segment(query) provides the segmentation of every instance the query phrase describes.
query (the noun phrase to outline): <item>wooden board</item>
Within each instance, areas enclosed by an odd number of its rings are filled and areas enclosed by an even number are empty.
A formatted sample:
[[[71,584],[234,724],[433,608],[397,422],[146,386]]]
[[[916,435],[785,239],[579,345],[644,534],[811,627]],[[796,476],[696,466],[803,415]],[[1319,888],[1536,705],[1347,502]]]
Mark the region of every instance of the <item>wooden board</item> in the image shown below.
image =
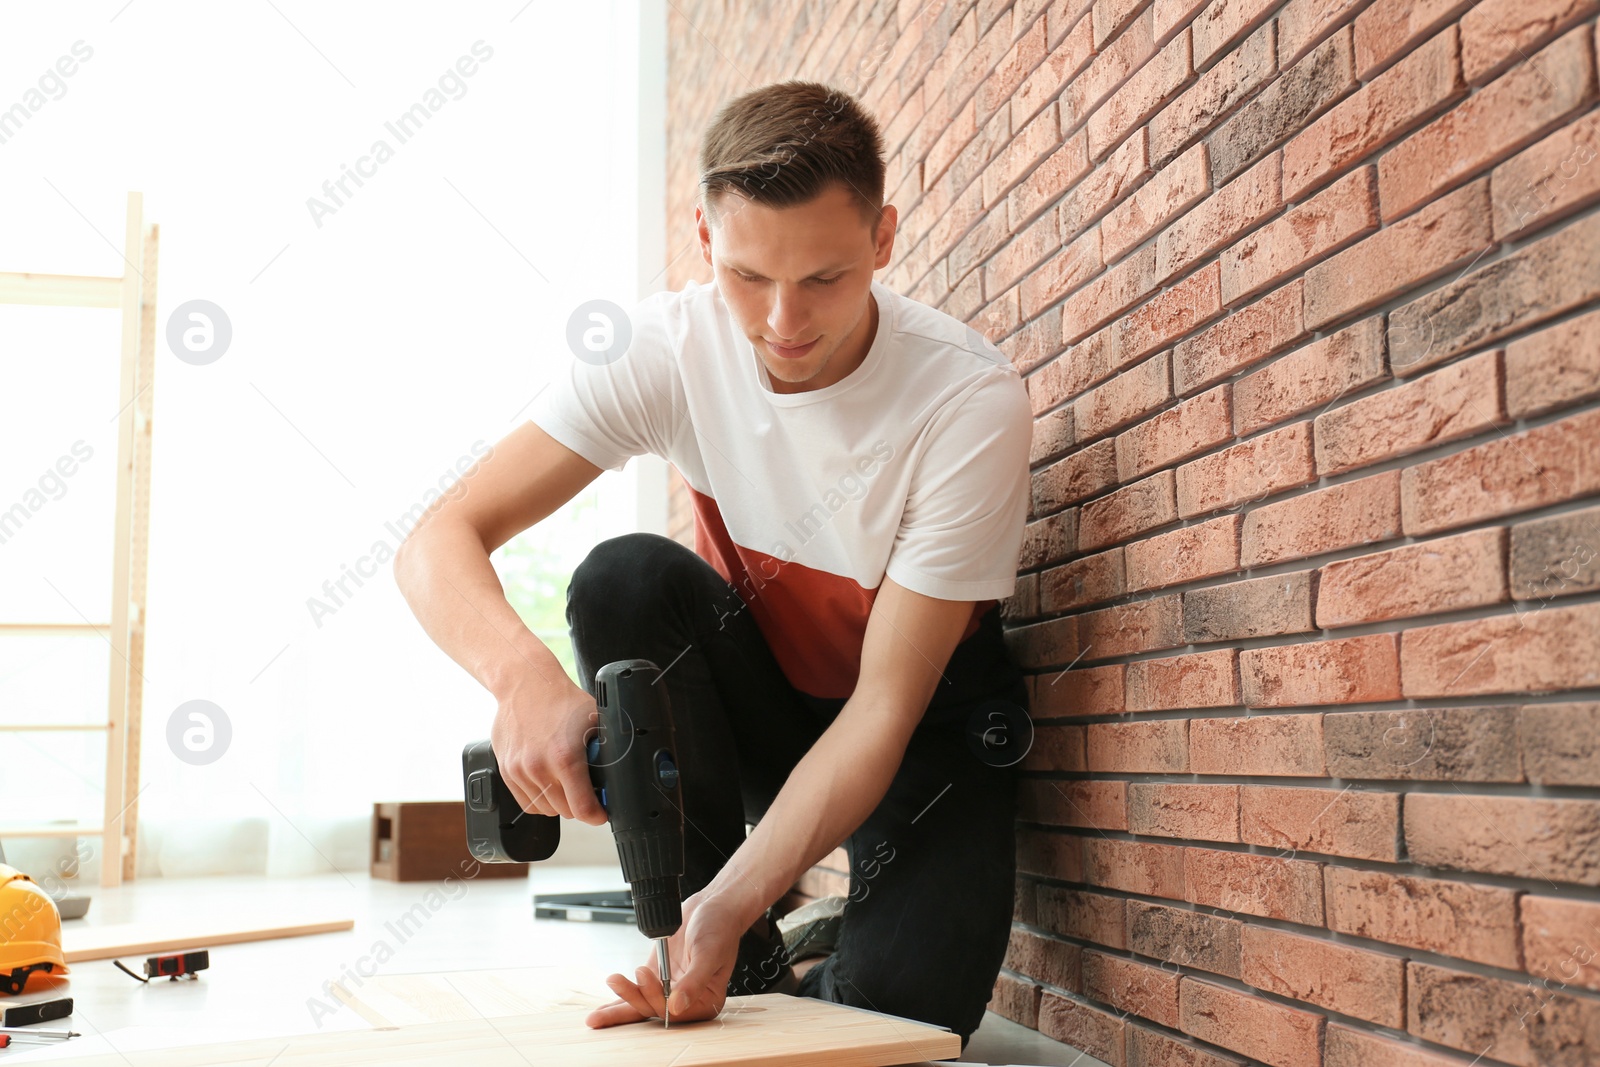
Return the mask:
[[[316,918],[263,924],[241,925],[224,921],[200,922],[173,920],[97,925],[75,924],[63,927],[63,951],[67,963],[113,958],[124,955],[159,954],[220,945],[292,937],[352,929],[353,919]]]
[[[476,1067],[527,1067],[531,1063],[583,1067],[754,1065],[758,1067],[884,1067],[960,1055],[960,1039],[948,1030],[807,998],[765,994],[731,999],[719,1018],[664,1028],[656,1021],[592,1030],[584,1025],[585,1008],[493,1019],[431,1023],[365,1031],[351,1031],[50,1060],[82,1067],[195,1067],[224,1064],[283,1067],[340,1067],[378,1065],[427,1067],[470,1062]]]

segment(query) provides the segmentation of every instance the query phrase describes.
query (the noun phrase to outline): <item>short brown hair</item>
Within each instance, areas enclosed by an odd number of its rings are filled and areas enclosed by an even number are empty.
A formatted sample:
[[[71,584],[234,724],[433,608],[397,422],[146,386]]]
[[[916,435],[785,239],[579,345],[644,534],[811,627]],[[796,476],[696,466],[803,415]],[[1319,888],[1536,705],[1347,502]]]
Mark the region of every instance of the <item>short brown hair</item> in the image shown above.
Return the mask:
[[[822,193],[829,182],[842,182],[857,202],[868,225],[875,228],[882,212],[886,169],[882,134],[876,119],[849,94],[821,83],[794,79],[757,88],[722,105],[705,132],[699,162],[704,209],[713,224],[717,221],[716,202],[728,192],[773,208],[806,203]]]

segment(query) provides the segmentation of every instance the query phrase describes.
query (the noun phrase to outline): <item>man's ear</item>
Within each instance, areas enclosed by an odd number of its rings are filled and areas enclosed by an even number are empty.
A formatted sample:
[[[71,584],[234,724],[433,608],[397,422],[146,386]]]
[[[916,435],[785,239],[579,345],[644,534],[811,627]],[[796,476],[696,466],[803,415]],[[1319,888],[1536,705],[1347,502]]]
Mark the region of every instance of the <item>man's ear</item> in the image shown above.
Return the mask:
[[[892,257],[894,242],[897,230],[897,209],[892,205],[885,205],[875,235],[876,248],[874,270],[886,267]]]
[[[712,265],[710,226],[702,205],[697,205],[695,211],[697,233],[701,247],[704,260],[707,265]]]

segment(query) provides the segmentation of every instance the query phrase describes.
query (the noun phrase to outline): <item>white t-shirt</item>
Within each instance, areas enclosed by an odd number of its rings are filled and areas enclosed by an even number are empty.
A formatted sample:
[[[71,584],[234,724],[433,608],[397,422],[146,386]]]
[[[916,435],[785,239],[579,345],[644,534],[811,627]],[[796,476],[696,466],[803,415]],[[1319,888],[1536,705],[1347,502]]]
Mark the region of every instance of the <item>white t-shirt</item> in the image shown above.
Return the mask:
[[[1013,591],[1030,494],[1031,407],[1019,373],[999,349],[961,321],[872,281],[880,323],[864,361],[842,380],[818,390],[774,393],[764,365],[713,284],[688,283],[682,291],[655,293],[630,309],[632,337],[625,355],[602,365],[574,358],[534,400],[530,418],[551,436],[602,469],[621,470],[629,457],[651,452],[669,461],[692,491],[696,552],[740,592],[792,685],[817,697],[848,697],[855,688],[867,618],[884,575],[928,597],[975,602],[963,639],[976,631],[980,617]]]

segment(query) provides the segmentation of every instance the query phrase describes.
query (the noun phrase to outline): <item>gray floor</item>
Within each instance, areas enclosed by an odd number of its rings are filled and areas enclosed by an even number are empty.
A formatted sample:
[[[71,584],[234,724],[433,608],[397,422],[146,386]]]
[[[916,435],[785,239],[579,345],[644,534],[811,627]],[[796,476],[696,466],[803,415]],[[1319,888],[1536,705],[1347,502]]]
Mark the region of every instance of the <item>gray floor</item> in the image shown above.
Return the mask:
[[[542,866],[528,879],[457,883],[441,893],[437,883],[390,883],[355,874],[296,879],[228,878],[140,881],[110,891],[87,887],[93,899],[85,924],[204,916],[252,920],[268,909],[299,912],[319,908],[356,920],[353,930],[309,937],[217,947],[211,951],[211,968],[198,981],[137,983],[106,961],[79,963],[57,991],[25,993],[7,1003],[71,995],[76,1012],[67,1023],[84,1037],[46,1046],[16,1041],[3,1057],[11,1063],[202,1042],[367,1027],[369,1023],[327,992],[326,983],[337,979],[358,996],[366,976],[514,968],[550,968],[550,975],[592,974],[592,993],[609,998],[603,976],[617,970],[627,974],[646,960],[646,946],[633,926],[531,919],[530,893],[620,887],[615,868]],[[966,1062],[1081,1067],[1104,1067],[1099,1061],[990,1012],[961,1059]],[[142,956],[123,960],[137,971]],[[405,929],[398,924],[407,913],[414,918]]]

